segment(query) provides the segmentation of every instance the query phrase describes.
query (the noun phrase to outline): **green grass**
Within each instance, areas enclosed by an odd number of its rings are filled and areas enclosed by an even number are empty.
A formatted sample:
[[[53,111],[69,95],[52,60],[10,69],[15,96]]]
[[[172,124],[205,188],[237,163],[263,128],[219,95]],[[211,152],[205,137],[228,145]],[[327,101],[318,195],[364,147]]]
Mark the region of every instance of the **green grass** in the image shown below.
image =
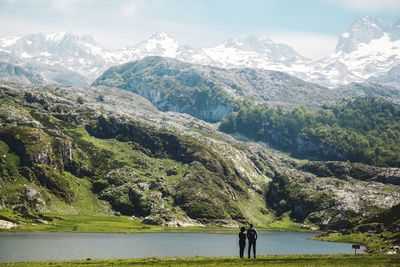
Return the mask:
[[[104,201],[99,200],[91,191],[91,184],[89,180],[85,179],[78,178],[67,172],[63,172],[63,176],[67,178],[70,186],[73,191],[75,195],[73,203],[71,205],[66,203],[62,201],[58,198],[51,194],[47,194],[48,199],[49,198],[51,205],[49,208],[49,213],[55,213],[52,215],[56,216],[56,214],[64,214],[75,215],[79,214],[90,215],[100,215],[107,214],[109,209],[109,205]]]
[[[46,224],[22,224],[17,228],[12,229],[7,231],[18,232],[87,232],[110,233],[137,233],[145,231],[149,232],[162,229],[162,227],[142,224],[139,219],[132,220],[125,216],[95,215],[74,215],[46,214],[46,216],[52,217],[53,221]]]
[[[193,227],[167,227],[152,225],[142,224],[140,218],[132,219],[126,216],[100,215],[78,215],[70,214],[48,213],[44,215],[53,218],[53,221],[47,224],[37,223],[33,223],[27,219],[22,218],[19,214],[7,209],[2,210],[0,210],[0,214],[11,220],[15,220],[23,222],[19,227],[8,230],[0,230],[0,231],[17,232],[71,232],[106,233],[135,233],[158,232],[201,232],[224,233],[229,233],[238,231],[238,228],[227,228],[218,226],[210,225],[203,227],[199,226]],[[305,231],[299,227],[293,227],[291,222],[282,222],[282,224],[278,222],[269,225],[261,225],[256,227],[260,230],[289,231]]]
[[[258,229],[263,230],[268,230],[285,231],[302,232],[306,231],[305,229],[300,227],[300,224],[293,222],[290,218],[288,213],[286,213],[279,218],[273,220],[267,224],[258,226]]]
[[[132,148],[132,143],[119,141],[113,138],[109,139],[102,139],[91,136],[86,130],[84,126],[81,126],[70,130],[70,134],[78,135],[81,140],[87,142],[100,149],[110,152],[115,160],[131,167],[139,174],[143,177],[149,176],[149,172],[154,175],[165,175],[165,173],[159,169],[162,167],[165,171],[173,167],[177,167],[178,171],[175,175],[166,176],[167,180],[172,183],[177,182],[182,178],[187,168],[187,164],[183,164],[180,162],[166,158],[157,158],[151,157],[140,151]]]
[[[279,266],[283,267],[288,266],[304,267],[307,266],[316,266],[320,267],[329,266],[383,266],[387,267],[400,265],[400,257],[392,255],[361,255],[357,256],[347,255],[291,255],[287,256],[263,256],[256,259],[240,259],[233,257],[217,257],[209,258],[205,257],[183,258],[154,258],[138,259],[116,260],[97,260],[75,261],[53,262],[17,263],[6,263],[0,264],[0,266],[14,267],[37,266],[50,266],[54,267],[59,266],[116,266],[120,267],[131,266],[215,266]]]
[[[332,233],[328,235],[323,235],[314,239],[319,240],[334,242],[351,243],[355,243],[363,245],[367,247],[369,252],[374,253],[383,253],[379,250],[383,247],[388,247],[392,245],[395,238],[396,233],[390,232],[384,232],[380,234],[352,233],[348,235],[343,235],[339,233]]]

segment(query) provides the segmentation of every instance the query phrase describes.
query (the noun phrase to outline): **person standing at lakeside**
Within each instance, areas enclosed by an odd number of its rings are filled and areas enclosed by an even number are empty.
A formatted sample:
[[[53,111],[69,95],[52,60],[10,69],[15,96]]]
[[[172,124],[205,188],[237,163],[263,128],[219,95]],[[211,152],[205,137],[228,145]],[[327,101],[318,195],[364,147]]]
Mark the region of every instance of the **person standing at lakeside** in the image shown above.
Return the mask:
[[[251,253],[251,249],[253,246],[253,255],[255,259],[256,257],[256,242],[258,235],[257,237],[257,232],[255,228],[254,228],[252,224],[250,224],[250,228],[247,230],[248,248],[248,258],[250,258]]]
[[[245,227],[241,227],[239,234],[239,240],[240,258],[243,258],[245,248],[246,244],[246,236],[245,229],[246,231]]]

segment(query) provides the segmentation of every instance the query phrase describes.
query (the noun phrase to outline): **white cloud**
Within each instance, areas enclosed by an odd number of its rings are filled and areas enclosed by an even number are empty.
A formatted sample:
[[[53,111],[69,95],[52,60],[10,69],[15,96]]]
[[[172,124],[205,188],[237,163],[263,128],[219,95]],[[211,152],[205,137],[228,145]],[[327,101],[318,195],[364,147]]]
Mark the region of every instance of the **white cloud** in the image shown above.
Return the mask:
[[[62,11],[72,11],[84,4],[89,4],[87,3],[92,1],[85,0],[87,1],[71,0],[52,0],[54,1],[48,0],[43,0],[41,1],[46,2],[53,8]]]
[[[143,6],[143,2],[138,0],[125,0],[120,4],[119,9],[120,13],[125,16],[129,17],[133,15]]]
[[[372,12],[376,11],[383,12],[400,13],[400,0],[329,0],[329,2],[333,3],[337,3],[346,8],[360,11],[365,12]]]
[[[0,5],[2,1],[7,4],[14,5],[19,5],[22,7],[36,6],[45,7],[52,8],[50,9],[56,10],[63,13],[73,12],[80,8],[85,7],[87,7],[93,4],[95,0],[0,0]]]
[[[294,48],[297,52],[306,57],[316,60],[320,59],[326,56],[334,50],[337,42],[337,38],[336,36],[304,32],[274,32],[268,35],[274,41],[280,43],[286,44]]]

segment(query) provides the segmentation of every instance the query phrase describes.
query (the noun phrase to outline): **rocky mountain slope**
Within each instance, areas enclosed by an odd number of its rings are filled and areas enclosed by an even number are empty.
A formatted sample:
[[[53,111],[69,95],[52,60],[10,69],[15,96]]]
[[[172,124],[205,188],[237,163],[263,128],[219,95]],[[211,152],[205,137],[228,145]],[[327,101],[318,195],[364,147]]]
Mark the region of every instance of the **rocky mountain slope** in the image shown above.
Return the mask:
[[[87,85],[100,75],[108,68],[112,66],[140,59],[147,56],[159,56],[176,58],[182,61],[205,64],[211,64],[212,60],[204,52],[199,49],[195,49],[183,44],[164,33],[156,33],[138,44],[114,51],[109,51],[102,47],[90,36],[80,36],[67,32],[58,32],[60,33],[46,34],[39,33],[27,35],[22,37],[8,37],[0,39],[0,60],[9,63],[17,64],[22,67],[28,67],[35,70],[39,74],[44,77],[44,83],[56,83],[68,85]],[[58,75],[64,75],[65,79],[60,79]]]
[[[216,126],[183,114],[171,112],[161,112],[145,99],[131,92],[113,88],[36,87],[10,83],[1,83],[0,132],[0,201],[2,210],[11,209],[25,216],[37,214],[60,213],[84,214],[90,211],[97,214],[114,212],[141,217],[145,223],[175,226],[179,225],[212,224],[233,225],[250,221],[259,225],[266,225],[288,214],[293,221],[316,225],[324,229],[351,229],[365,219],[387,210],[400,203],[399,170],[395,168],[380,168],[345,162],[306,162],[293,159],[261,144],[239,141],[219,132]]]
[[[5,81],[9,80],[10,81],[14,81],[23,83],[42,84],[44,83],[44,79],[39,74],[19,66],[9,63],[4,62],[0,62],[0,79]]]
[[[276,43],[267,37],[250,36],[242,38],[232,38],[221,44],[210,48],[194,48],[184,44],[164,33],[156,33],[138,44],[114,51],[110,51],[102,47],[89,36],[78,36],[71,33],[62,32],[53,34],[33,34],[21,37],[9,37],[0,39],[0,60],[11,64],[10,57],[17,59],[21,68],[27,64],[32,65],[39,69],[39,74],[44,77],[46,83],[58,83],[71,85],[82,85],[90,83],[110,67],[141,59],[148,56],[157,56],[173,58],[190,63],[209,65],[226,68],[257,68],[284,72],[307,81],[330,87],[366,81],[389,86],[399,87],[398,78],[398,68],[400,56],[399,21],[390,26],[385,24],[376,18],[366,16],[354,21],[347,31],[340,35],[336,49],[326,57],[317,61],[313,61],[302,56],[288,45]],[[64,79],[57,79],[57,75],[70,71]]]
[[[330,104],[354,97],[367,96],[367,97],[378,96],[383,97],[391,101],[398,102],[400,98],[400,90],[394,88],[375,85],[366,83],[362,84],[353,84],[335,89],[331,89],[307,82],[282,72],[244,68],[226,69],[182,62],[171,58],[148,57],[141,60],[115,67],[109,69],[92,84],[96,86],[113,86],[134,92],[148,99],[158,108],[164,111],[175,111],[189,114],[200,119],[215,122],[238,108],[241,102],[250,99],[257,103],[266,103],[272,106],[290,107],[307,106],[314,108],[326,104]]]

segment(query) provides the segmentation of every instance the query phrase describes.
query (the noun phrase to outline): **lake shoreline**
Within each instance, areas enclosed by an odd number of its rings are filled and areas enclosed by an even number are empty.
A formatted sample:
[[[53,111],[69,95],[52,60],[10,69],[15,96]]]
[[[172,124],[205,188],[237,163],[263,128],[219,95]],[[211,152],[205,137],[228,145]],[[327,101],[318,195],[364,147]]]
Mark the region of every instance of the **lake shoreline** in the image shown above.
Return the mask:
[[[0,229],[0,233],[87,233],[110,234],[132,234],[155,233],[188,233],[211,234],[230,234],[238,232],[238,228],[227,227],[212,225],[206,225],[203,227],[195,226],[169,227],[154,225],[143,224],[139,218],[133,219],[126,216],[94,215],[72,215],[48,214],[54,220],[45,224],[41,223],[33,224],[30,222],[21,223],[18,227],[9,229]],[[366,252],[379,253],[379,244],[382,240],[374,235],[371,237],[365,235],[359,236],[344,236],[329,234],[329,237],[317,236],[325,232],[318,230],[304,229],[299,224],[295,224],[285,219],[281,219],[273,222],[267,225],[257,225],[256,228],[261,231],[288,232],[296,232],[313,233],[318,234],[313,240],[347,243],[355,243],[363,245],[367,248]]]
[[[224,233],[225,232],[230,233],[234,231],[239,231],[239,227],[227,227],[220,225],[205,224],[204,226],[184,226],[170,227],[158,225],[144,224],[140,218],[133,219],[127,216],[95,215],[77,215],[55,214],[48,214],[45,216],[52,220],[39,222],[21,221],[17,227],[9,229],[0,229],[0,232],[66,232],[89,233],[112,233],[133,234],[142,233],[165,232],[197,232],[201,233],[210,232]],[[321,232],[303,228],[298,224],[292,222],[287,218],[282,219],[273,221],[271,223],[262,225],[256,225],[257,229],[268,231],[312,232],[319,233]],[[12,221],[12,217],[8,220]]]
[[[83,260],[87,258],[98,259],[107,259],[111,258],[120,259],[158,257],[162,258],[181,257],[224,257],[235,256],[238,250],[237,235],[234,231],[227,234],[205,233],[149,233],[138,235],[124,234],[70,233],[39,233],[0,233],[0,262],[48,261],[61,260]],[[352,254],[351,244],[311,240],[316,235],[313,233],[262,231],[260,230],[257,245],[257,254],[262,255],[295,255],[306,254],[310,255],[317,254],[325,255],[346,254]]]

